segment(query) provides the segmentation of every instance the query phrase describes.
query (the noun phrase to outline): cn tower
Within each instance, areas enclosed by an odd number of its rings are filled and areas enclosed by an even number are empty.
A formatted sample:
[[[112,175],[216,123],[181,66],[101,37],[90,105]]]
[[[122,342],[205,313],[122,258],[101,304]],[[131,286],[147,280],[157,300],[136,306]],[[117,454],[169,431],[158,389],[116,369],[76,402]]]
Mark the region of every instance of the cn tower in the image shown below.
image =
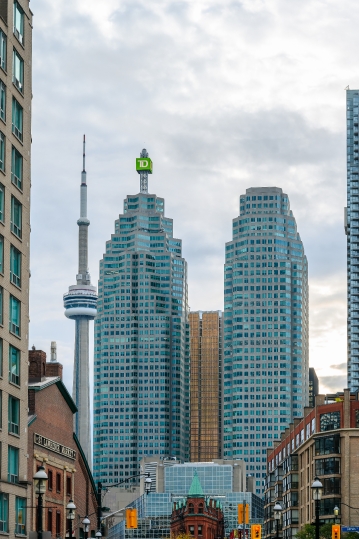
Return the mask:
[[[74,417],[74,429],[90,466],[92,465],[91,448],[90,419],[89,376],[89,322],[95,318],[97,313],[97,292],[96,287],[91,285],[90,275],[88,268],[88,229],[90,222],[87,217],[87,177],[85,167],[85,134],[83,140],[83,169],[81,175],[80,217],[77,222],[79,229],[78,256],[78,273],[76,277],[77,284],[69,287],[68,293],[64,295],[65,316],[75,321],[75,341],[73,387],[73,398],[78,410]]]

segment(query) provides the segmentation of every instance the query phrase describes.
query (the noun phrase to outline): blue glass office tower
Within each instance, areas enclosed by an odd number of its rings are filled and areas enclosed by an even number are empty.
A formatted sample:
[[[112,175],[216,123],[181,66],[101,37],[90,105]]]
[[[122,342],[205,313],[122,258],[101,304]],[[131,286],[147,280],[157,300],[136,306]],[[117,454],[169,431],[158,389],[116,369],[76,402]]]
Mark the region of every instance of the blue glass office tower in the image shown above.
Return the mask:
[[[233,239],[226,244],[224,324],[224,457],[243,458],[248,464],[248,473],[255,474],[257,494],[262,494],[266,468],[266,450],[294,418],[302,415],[304,406],[308,405],[308,274],[307,261],[287,195],[279,188],[250,188],[240,198],[240,215],[233,220]]]
[[[347,281],[348,285],[347,290],[347,306],[348,310],[347,319],[347,343],[348,365],[348,386],[352,391],[356,391],[359,387],[359,186],[358,182],[359,166],[359,127],[358,123],[359,109],[359,90],[347,90],[346,95],[347,110],[346,114],[347,118],[347,208],[345,208],[345,229],[347,236]]]
[[[127,197],[124,202],[124,211],[115,222],[115,231],[106,245],[106,252],[100,262],[98,313],[95,323],[94,410],[94,478],[105,483],[118,482],[139,472],[139,462],[143,456],[160,455],[187,459],[189,451],[189,336],[187,282],[187,264],[182,256],[182,240],[173,238],[173,221],[164,215],[164,199],[148,194],[148,180],[141,172],[141,193]],[[140,155],[149,156],[145,150]]]

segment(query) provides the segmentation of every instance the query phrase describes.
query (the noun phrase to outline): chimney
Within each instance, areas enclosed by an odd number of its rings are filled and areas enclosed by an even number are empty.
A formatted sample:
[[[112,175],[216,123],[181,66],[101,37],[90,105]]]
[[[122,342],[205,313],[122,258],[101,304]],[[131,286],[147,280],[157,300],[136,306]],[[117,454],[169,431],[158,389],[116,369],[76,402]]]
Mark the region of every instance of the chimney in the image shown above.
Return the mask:
[[[62,378],[63,365],[57,362],[57,345],[55,341],[51,341],[51,361],[47,363],[46,364],[46,376],[49,377],[58,377]]]
[[[52,341],[51,344],[51,362],[57,362],[57,345],[56,341]]]
[[[40,350],[36,350],[34,345],[28,354],[29,362],[29,384],[34,383],[41,382],[45,378],[46,374],[46,353]]]

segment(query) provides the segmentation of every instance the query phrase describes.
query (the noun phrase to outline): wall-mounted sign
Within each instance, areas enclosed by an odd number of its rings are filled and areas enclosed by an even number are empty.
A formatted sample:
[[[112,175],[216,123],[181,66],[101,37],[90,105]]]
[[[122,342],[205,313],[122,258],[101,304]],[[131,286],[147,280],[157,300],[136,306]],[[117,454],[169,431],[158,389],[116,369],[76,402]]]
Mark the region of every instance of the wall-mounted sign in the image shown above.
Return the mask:
[[[151,174],[152,174],[152,172],[153,164],[151,159],[147,157],[139,157],[141,158],[136,158],[136,170],[138,173],[143,172],[147,172]]]
[[[49,450],[66,457],[75,460],[76,458],[76,451],[70,448],[56,442],[34,432],[34,443]]]

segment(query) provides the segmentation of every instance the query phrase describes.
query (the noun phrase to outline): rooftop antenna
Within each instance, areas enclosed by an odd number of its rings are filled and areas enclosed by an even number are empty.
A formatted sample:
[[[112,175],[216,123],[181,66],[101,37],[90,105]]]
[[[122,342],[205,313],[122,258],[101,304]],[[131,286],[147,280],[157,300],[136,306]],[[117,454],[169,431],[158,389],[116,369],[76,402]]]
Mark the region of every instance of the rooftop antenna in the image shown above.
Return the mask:
[[[140,193],[148,193],[148,174],[152,174],[152,162],[146,149],[143,149],[140,154],[140,158],[136,160],[136,169],[140,176]]]

